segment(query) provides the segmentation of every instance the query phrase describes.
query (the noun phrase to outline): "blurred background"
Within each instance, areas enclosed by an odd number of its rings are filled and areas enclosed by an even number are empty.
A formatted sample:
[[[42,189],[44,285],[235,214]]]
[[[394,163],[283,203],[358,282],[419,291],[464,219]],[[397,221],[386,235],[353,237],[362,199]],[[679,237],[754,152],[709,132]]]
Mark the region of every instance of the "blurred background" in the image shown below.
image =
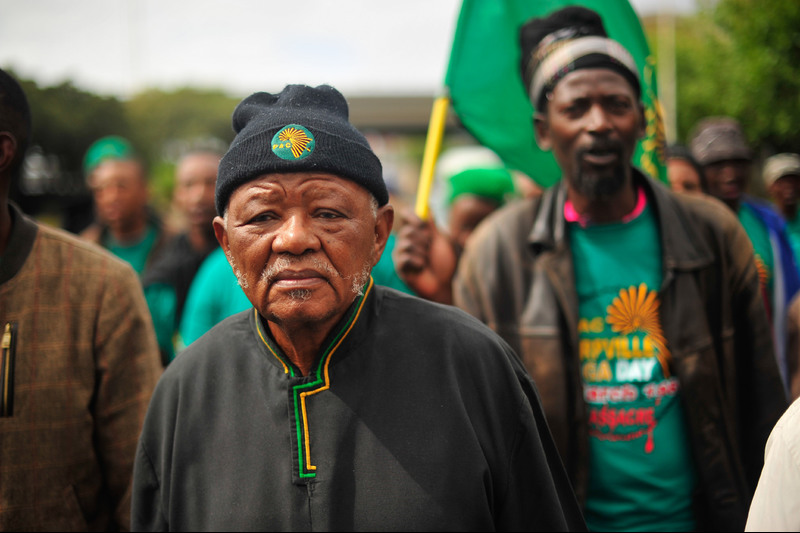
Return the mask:
[[[155,207],[169,208],[175,160],[189,149],[206,146],[225,148],[233,137],[229,118],[237,102],[254,91],[280,91],[287,83],[332,84],[345,94],[351,106],[351,120],[366,133],[384,163],[386,178],[398,202],[412,202],[433,98],[441,92],[460,5],[460,0],[406,0],[397,3],[355,0],[289,2],[270,0],[193,1],[181,0],[0,0],[0,66],[22,81],[34,113],[33,146],[26,161],[25,174],[13,196],[26,212],[75,232],[91,221],[91,201],[81,166],[87,147],[100,136],[115,134],[129,138],[148,164]],[[800,2],[793,0],[631,0],[643,26],[658,67],[659,94],[664,110],[667,141],[686,142],[690,128],[703,116],[724,114],[739,118],[760,158],[782,151],[800,152]],[[451,113],[444,148],[475,142]]]

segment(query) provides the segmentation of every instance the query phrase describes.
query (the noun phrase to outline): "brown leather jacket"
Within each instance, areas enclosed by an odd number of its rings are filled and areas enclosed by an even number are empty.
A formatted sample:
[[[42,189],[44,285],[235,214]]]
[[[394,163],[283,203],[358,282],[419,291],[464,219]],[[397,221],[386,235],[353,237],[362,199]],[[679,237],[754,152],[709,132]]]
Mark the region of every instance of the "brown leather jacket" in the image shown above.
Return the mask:
[[[636,178],[644,187],[659,222],[663,259],[663,283],[659,293],[662,325],[673,359],[673,372],[680,380],[699,485],[696,504],[698,526],[705,529],[743,530],[749,503],[761,469],[764,446],[769,432],[787,405],[774,355],[770,328],[760,293],[752,246],[734,215],[717,200],[676,195],[637,171]],[[565,187],[557,184],[539,199],[517,202],[496,213],[479,227],[462,256],[454,285],[454,303],[491,326],[517,351],[538,387],[550,427],[580,502],[585,501],[588,472],[588,425],[579,372],[578,347],[578,305],[567,226],[563,213]]]

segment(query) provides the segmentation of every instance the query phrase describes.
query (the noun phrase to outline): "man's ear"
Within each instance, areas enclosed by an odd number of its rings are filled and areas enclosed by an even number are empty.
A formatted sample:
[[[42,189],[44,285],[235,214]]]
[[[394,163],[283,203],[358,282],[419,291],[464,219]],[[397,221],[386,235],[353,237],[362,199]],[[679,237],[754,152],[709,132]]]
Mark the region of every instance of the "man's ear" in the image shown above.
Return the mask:
[[[389,204],[379,208],[375,223],[375,256],[373,266],[379,261],[384,250],[393,226],[394,216],[394,208]]]
[[[549,135],[549,131],[547,117],[545,114],[538,112],[533,113],[534,130],[537,144],[542,151],[549,151],[552,147],[552,143]]]
[[[0,131],[0,173],[6,173],[13,164],[17,153],[18,146],[16,138],[10,132]]]
[[[226,226],[225,221],[223,217],[217,216],[212,221],[215,236],[218,242],[227,256],[229,252],[229,244],[227,234],[227,230]]]

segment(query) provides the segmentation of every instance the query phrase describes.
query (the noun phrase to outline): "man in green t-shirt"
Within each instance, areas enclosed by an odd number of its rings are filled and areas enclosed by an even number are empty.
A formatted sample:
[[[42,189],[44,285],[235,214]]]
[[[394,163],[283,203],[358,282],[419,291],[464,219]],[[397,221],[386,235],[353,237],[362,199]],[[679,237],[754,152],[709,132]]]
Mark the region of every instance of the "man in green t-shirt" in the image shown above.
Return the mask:
[[[793,153],[780,153],[772,156],[766,160],[762,174],[765,185],[776,207],[787,223],[787,233],[796,259],[800,256],[800,212],[797,207],[800,202],[800,155]]]
[[[519,354],[540,390],[548,421],[591,530],[642,531],[742,530],[763,459],[763,447],[772,426],[786,407],[752,252],[747,236],[730,211],[714,199],[675,194],[631,165],[635,147],[646,128],[637,66],[628,51],[607,36],[599,15],[585,8],[571,7],[525,23],[520,31],[522,78],[535,110],[534,125],[539,146],[554,153],[564,179],[539,198],[511,204],[486,219],[467,243],[453,286],[454,302],[498,331]]]
[[[517,183],[531,182],[526,176],[516,180],[513,173],[505,167],[497,155],[487,148],[478,146],[465,146],[450,149],[440,157],[437,183],[442,193],[437,195],[443,197],[431,207],[434,212],[439,208],[443,225],[441,229],[432,216],[427,221],[420,218],[409,208],[398,210],[397,223],[397,245],[390,249],[399,276],[418,296],[441,303],[452,304],[451,284],[460,254],[469,237],[483,220],[496,210],[518,195]]]
[[[196,150],[187,153],[179,159],[175,172],[175,187],[173,195],[173,205],[184,220],[185,230],[165,243],[163,253],[150,263],[142,276],[142,282],[165,366],[174,359],[177,334],[188,292],[193,279],[204,260],[218,245],[213,232],[212,221],[216,213],[214,197],[217,169],[222,154],[207,150]]]
[[[84,160],[84,171],[95,203],[96,221],[81,232],[80,236],[102,246],[131,265],[141,277],[147,265],[162,251],[166,235],[160,220],[148,206],[149,195],[146,171],[142,162],[136,155],[131,145],[126,139],[115,136],[108,136],[95,141],[87,151]]]

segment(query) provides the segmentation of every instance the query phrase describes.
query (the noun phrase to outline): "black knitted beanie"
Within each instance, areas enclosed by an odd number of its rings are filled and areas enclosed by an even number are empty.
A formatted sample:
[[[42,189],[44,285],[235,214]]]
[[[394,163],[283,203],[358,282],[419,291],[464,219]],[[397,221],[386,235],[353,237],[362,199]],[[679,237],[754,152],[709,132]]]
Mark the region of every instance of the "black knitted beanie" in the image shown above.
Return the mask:
[[[319,172],[330,173],[353,181],[371,192],[381,207],[388,202],[388,192],[382,176],[382,166],[363,135],[350,123],[347,101],[335,88],[327,85],[312,87],[301,85],[288,85],[280,93],[274,94],[263,92],[255,93],[241,101],[232,115],[233,128],[237,135],[219,165],[216,187],[216,207],[219,214],[224,214],[231,194],[242,184],[268,173]]]

